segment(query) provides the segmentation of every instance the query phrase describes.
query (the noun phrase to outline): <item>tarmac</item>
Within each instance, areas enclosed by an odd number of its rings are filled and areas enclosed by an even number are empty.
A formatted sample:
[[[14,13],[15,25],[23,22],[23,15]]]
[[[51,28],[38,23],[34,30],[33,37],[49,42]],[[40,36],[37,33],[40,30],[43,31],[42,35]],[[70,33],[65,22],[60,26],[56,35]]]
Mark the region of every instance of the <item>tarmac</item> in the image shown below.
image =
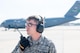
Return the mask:
[[[46,28],[43,33],[42,35],[49,39],[49,40],[53,41],[53,42],[55,45],[57,52],[58,53],[80,53],[80,26],[56,26],[54,27]],[[0,53],[11,53],[17,44],[20,39],[20,35],[19,32],[14,29],[12,29],[5,31],[5,29],[4,28],[0,28]],[[26,37],[28,36],[25,29],[19,29],[22,34]]]

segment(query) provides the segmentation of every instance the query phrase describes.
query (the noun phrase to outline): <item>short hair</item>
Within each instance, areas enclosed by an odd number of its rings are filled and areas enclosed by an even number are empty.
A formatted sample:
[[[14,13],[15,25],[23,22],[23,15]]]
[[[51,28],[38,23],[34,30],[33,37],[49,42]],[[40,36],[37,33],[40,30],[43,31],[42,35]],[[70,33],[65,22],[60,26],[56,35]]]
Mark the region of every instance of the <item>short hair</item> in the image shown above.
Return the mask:
[[[34,20],[38,25],[40,21],[38,17],[34,15],[33,16],[29,16],[27,19],[28,21],[33,20]]]

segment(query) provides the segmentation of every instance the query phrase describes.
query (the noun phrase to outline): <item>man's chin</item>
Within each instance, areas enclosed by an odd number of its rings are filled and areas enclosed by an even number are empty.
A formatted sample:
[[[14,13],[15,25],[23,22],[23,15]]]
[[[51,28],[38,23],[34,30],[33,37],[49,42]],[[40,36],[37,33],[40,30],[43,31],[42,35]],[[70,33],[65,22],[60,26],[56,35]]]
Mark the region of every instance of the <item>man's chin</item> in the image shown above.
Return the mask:
[[[26,34],[31,35],[29,33]]]
[[[28,33],[27,33],[28,35],[30,34]]]

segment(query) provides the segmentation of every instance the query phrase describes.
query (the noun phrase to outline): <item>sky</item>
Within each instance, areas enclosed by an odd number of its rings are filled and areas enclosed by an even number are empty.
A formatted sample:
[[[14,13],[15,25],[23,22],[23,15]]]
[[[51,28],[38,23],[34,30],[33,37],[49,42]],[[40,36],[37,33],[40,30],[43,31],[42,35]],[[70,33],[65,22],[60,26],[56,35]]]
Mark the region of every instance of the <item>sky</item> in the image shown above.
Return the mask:
[[[0,23],[7,19],[15,19],[16,18],[17,19],[22,18],[26,19],[28,16],[33,15],[40,15],[47,18],[54,17],[64,17],[64,16],[66,13],[74,3],[76,0],[0,0]]]

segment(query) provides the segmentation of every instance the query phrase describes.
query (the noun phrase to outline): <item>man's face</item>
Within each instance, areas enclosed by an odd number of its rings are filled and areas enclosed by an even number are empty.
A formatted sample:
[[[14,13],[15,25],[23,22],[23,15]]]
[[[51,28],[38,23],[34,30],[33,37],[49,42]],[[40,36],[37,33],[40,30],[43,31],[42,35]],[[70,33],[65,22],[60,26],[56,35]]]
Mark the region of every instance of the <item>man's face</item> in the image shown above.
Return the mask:
[[[26,30],[28,35],[33,35],[36,31],[37,24],[36,23],[34,20],[29,20],[28,22],[27,20],[26,26]]]

